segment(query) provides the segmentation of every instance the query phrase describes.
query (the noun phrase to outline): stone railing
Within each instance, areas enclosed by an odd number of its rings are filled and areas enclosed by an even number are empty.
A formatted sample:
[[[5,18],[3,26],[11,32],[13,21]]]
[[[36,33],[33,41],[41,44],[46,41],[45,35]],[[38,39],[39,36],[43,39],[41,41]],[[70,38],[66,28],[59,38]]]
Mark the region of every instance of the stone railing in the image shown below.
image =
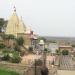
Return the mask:
[[[25,64],[26,65],[22,64],[17,64],[6,62],[0,62],[0,67],[8,70],[15,71],[21,75],[35,75],[35,71],[36,72],[36,75],[40,75],[39,72],[40,74],[39,69],[40,71],[39,66],[35,66],[35,61],[32,61],[31,63],[27,65]],[[37,70],[35,70],[35,69],[36,69]]]

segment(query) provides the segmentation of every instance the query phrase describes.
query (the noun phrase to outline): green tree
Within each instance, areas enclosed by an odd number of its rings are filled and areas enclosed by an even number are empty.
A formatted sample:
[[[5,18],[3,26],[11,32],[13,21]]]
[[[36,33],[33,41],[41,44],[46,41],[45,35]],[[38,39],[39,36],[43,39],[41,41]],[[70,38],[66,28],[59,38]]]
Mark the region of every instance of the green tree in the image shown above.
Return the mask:
[[[44,40],[44,42],[48,41],[43,37],[39,37],[38,39],[38,41],[43,40]]]
[[[56,51],[56,55],[60,55],[61,54],[60,50],[57,49]]]
[[[67,50],[63,50],[62,53],[62,55],[68,55],[69,53],[69,51]]]
[[[43,50],[46,52],[49,50],[46,48]]]
[[[21,47],[23,47],[24,49],[23,43],[24,45],[24,41],[23,37],[19,37],[15,39],[17,40],[16,41],[14,49],[16,51],[21,52]]]
[[[3,52],[3,58],[2,59],[6,61],[8,61],[10,58],[9,54],[9,50],[7,49],[3,49],[2,54]]]
[[[19,46],[23,46],[24,42],[24,41],[23,37],[20,37],[16,39],[17,42]]]
[[[17,45],[19,45],[19,46],[24,48],[26,50],[28,49],[24,46],[24,42],[25,42],[22,36],[20,38],[19,36],[16,40],[17,41]]]
[[[5,45],[4,44],[0,44],[0,49],[6,48],[5,47]]]
[[[0,32],[2,32],[2,29],[4,25],[6,22],[4,19],[5,18],[0,18]]]
[[[19,63],[21,60],[20,56],[18,51],[14,51],[13,53],[12,62],[15,63]]]

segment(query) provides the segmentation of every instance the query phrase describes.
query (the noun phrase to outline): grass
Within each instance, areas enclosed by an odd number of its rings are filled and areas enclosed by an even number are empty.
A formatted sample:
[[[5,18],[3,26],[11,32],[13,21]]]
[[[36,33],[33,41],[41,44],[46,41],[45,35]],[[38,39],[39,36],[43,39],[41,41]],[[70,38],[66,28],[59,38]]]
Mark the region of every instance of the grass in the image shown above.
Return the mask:
[[[4,69],[0,69],[0,75],[19,75],[19,74],[13,71],[9,71]]]

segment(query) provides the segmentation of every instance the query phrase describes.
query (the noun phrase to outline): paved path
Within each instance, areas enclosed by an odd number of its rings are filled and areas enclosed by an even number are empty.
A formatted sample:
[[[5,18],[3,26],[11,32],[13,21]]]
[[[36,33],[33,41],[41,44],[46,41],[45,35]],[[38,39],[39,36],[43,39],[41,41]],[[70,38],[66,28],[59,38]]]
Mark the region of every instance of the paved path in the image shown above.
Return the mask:
[[[49,75],[56,75],[57,73],[57,67],[56,67],[52,65],[51,64],[54,59],[55,61],[55,56],[47,56],[46,61],[46,66],[48,67],[49,71]]]
[[[71,71],[65,70],[58,70],[58,71],[57,75],[75,75],[75,71]]]
[[[22,59],[21,63],[24,64],[28,64],[28,65],[35,61],[35,59],[37,59],[41,58],[41,55],[35,55],[32,54],[22,57]]]

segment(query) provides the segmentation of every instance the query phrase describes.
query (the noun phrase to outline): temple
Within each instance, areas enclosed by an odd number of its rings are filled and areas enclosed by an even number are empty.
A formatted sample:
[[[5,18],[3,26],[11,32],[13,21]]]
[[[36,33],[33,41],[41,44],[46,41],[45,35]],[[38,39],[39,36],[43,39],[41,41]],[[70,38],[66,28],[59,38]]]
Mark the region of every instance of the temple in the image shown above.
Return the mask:
[[[22,18],[19,18],[16,12],[16,8],[14,6],[14,11],[11,17],[9,18],[8,23],[6,29],[5,34],[9,34],[7,35],[12,34],[13,35],[17,38],[21,36],[23,37],[25,41],[24,45],[27,47],[31,45],[31,39],[34,38],[32,39],[37,39],[36,34],[37,33],[34,33],[32,29],[30,27],[26,27],[26,26],[23,21]],[[32,32],[33,32],[33,33],[32,34]]]

